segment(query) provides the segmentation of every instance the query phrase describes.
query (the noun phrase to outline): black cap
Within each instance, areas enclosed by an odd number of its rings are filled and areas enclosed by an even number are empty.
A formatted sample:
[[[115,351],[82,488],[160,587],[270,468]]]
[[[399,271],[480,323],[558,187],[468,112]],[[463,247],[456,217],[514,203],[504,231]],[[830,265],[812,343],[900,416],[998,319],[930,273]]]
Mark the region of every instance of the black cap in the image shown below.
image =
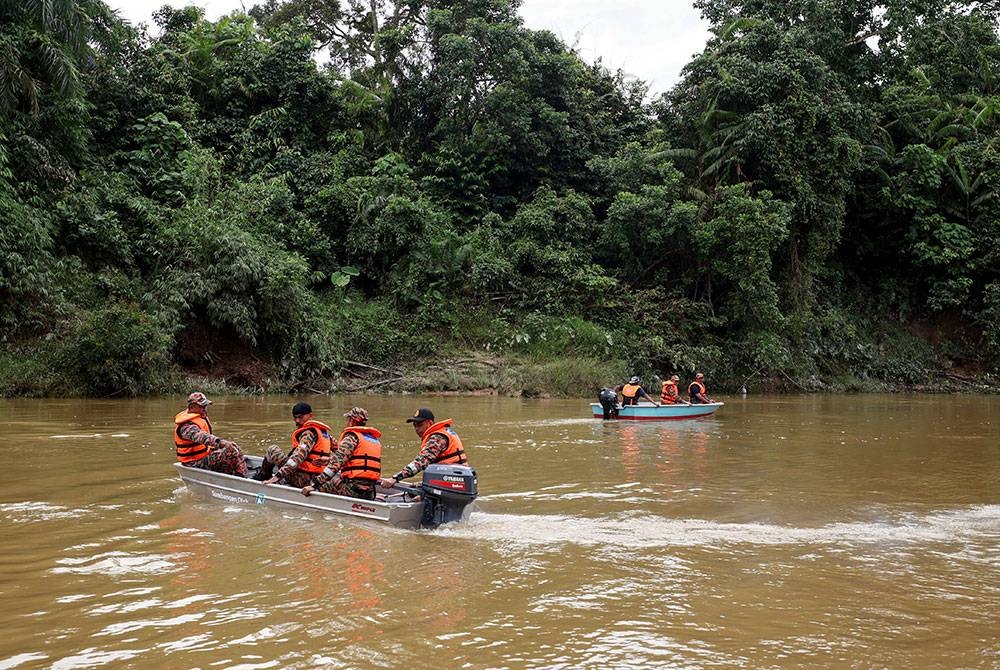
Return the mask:
[[[407,423],[414,423],[426,420],[434,421],[434,414],[429,408],[420,408],[411,417],[406,420]]]
[[[292,409],[292,413],[293,417],[298,416],[302,416],[306,414],[312,413],[312,407],[307,403],[303,402],[299,402],[294,405]]]

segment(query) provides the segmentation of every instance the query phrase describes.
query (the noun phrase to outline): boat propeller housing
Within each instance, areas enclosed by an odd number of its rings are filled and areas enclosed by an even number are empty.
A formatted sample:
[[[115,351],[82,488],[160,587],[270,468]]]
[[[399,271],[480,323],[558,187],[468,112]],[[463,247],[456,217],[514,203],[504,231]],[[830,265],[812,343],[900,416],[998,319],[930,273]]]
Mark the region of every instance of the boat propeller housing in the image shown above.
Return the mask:
[[[425,503],[421,523],[421,527],[434,528],[442,524],[461,520],[465,509],[478,495],[477,475],[473,468],[461,465],[431,464],[424,470],[421,491]]]

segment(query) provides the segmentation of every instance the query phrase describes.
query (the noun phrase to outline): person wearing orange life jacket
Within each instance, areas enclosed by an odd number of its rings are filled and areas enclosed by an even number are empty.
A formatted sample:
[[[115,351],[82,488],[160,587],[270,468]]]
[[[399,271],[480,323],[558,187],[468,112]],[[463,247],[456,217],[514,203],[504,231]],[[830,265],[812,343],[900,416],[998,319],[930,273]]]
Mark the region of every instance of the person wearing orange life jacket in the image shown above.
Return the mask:
[[[381,473],[381,454],[380,431],[367,425],[368,413],[364,408],[354,407],[343,415],[348,421],[331,454],[329,462],[322,472],[315,476],[310,484],[302,488],[302,494],[307,496],[316,491],[369,500],[375,500],[375,486],[379,481]]]
[[[293,405],[292,416],[296,427],[291,436],[292,449],[286,454],[278,445],[273,445],[267,450],[260,472],[254,477],[268,484],[280,484],[297,488],[301,488],[309,484],[312,478],[322,472],[330,460],[332,442],[331,435],[333,431],[329,426],[314,419],[311,406],[303,401]]]
[[[715,402],[707,396],[707,389],[704,382],[704,374],[697,372],[694,380],[688,385],[688,391],[690,398],[690,404],[709,404]]]
[[[436,463],[468,465],[468,460],[462,442],[457,433],[452,427],[453,423],[452,418],[436,422],[432,411],[427,408],[420,408],[405,422],[412,423],[416,433],[422,440],[420,450],[413,460],[391,478],[381,478],[380,485],[384,488],[390,488],[401,480],[412,476],[424,470],[428,465]]]
[[[622,396],[621,404],[624,406],[629,405],[637,405],[640,399],[647,399],[651,404],[657,405],[656,401],[646,393],[641,384],[641,378],[637,376],[632,376],[627,383],[616,387],[616,391],[620,392]]]
[[[186,410],[178,413],[174,418],[174,439],[177,460],[185,466],[211,470],[217,472],[243,477],[248,475],[246,462],[241,448],[233,442],[214,435],[208,415],[208,406],[213,403],[202,392],[192,392],[188,397]]]
[[[669,379],[662,382],[661,395],[661,400],[662,404],[678,404],[687,402],[680,399],[678,388],[679,377],[673,374]]]

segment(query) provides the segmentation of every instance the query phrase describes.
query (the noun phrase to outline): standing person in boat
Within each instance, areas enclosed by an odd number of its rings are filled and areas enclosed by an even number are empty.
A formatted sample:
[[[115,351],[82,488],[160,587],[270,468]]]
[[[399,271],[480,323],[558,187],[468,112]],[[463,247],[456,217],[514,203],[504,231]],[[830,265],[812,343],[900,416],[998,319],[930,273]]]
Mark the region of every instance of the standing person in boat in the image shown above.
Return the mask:
[[[185,466],[199,468],[244,477],[248,474],[246,462],[242,450],[237,444],[214,435],[208,416],[208,406],[213,403],[202,392],[192,392],[188,397],[186,410],[178,413],[174,418],[174,437],[177,460]]]
[[[616,391],[606,387],[601,389],[598,394],[598,399],[603,411],[603,420],[609,420],[613,418],[617,419],[619,414],[618,407],[618,397]]]
[[[255,477],[267,484],[279,484],[300,488],[310,484],[313,477],[321,473],[329,462],[332,442],[331,437],[332,429],[325,424],[315,420],[311,406],[303,401],[294,405],[292,409],[292,417],[296,427],[291,436],[292,449],[287,455],[278,445],[272,445],[267,451],[260,470]]]
[[[427,408],[420,408],[405,422],[412,423],[417,436],[421,438],[421,448],[413,460],[391,478],[381,478],[380,483],[383,488],[390,488],[401,480],[412,476],[424,470],[428,465],[436,463],[468,465],[468,461],[460,438],[452,427],[453,419],[447,419],[437,422],[432,411]]]
[[[690,404],[709,404],[715,402],[707,396],[707,389],[704,382],[704,376],[701,372],[697,372],[694,379],[688,386],[688,391],[690,398]]]
[[[628,383],[616,387],[616,391],[620,392],[622,396],[622,405],[637,405],[640,399],[645,399],[658,407],[658,403],[650,396],[646,392],[642,387],[640,376],[634,376],[629,379]]]
[[[313,479],[312,483],[302,488],[302,494],[308,496],[315,491],[368,500],[375,500],[375,486],[379,481],[381,473],[381,454],[380,431],[375,428],[367,426],[368,412],[362,407],[354,407],[343,416],[347,418],[347,424],[337,441],[337,445],[331,455],[328,465]]]
[[[687,402],[680,398],[678,388],[679,376],[673,374],[669,379],[662,382],[661,395],[661,404],[682,404]]]

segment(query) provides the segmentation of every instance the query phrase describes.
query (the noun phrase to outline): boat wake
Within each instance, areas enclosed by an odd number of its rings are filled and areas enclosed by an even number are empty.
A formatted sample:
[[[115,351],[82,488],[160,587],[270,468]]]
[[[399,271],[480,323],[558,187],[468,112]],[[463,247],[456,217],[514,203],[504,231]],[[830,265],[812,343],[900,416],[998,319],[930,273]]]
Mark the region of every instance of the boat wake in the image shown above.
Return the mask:
[[[436,532],[451,536],[490,540],[511,545],[606,545],[629,548],[648,548],[678,546],[773,545],[865,545],[945,543],[981,540],[1000,541],[1000,504],[946,510],[923,515],[905,515],[897,519],[871,522],[840,522],[814,527],[801,527],[762,522],[730,523],[699,519],[673,519],[650,515],[612,518],[592,518],[550,515],[516,515],[475,512],[467,523],[440,529]]]

